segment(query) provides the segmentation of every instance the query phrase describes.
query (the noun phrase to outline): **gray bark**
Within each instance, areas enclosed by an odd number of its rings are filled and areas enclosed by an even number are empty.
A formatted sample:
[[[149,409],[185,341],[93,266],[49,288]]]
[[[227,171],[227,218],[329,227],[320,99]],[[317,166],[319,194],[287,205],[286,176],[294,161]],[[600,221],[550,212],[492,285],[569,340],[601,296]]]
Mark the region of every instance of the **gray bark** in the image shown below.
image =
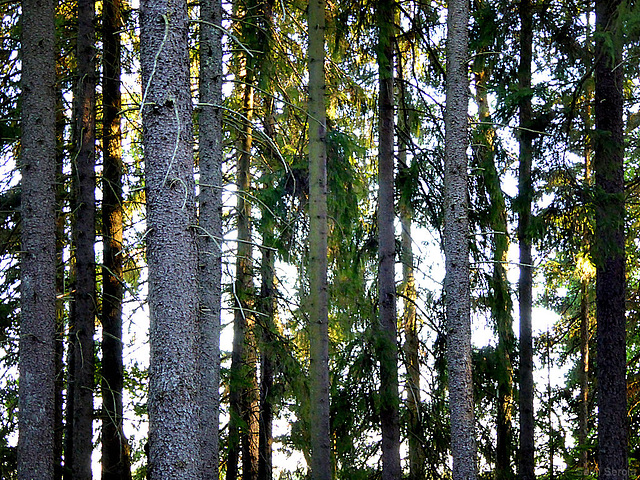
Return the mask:
[[[326,121],[324,53],[325,43],[325,0],[311,0],[309,4],[308,17],[309,43],[308,47],[309,69],[309,203],[309,292],[310,390],[311,480],[331,480],[329,383],[328,349],[329,344],[328,325],[327,252],[327,182],[326,159]]]
[[[22,5],[22,88],[21,189],[21,284],[20,288],[21,302],[19,375],[19,398],[18,479],[23,480],[52,480],[54,476],[55,362],[56,282],[55,193],[56,134],[55,125],[55,59],[54,20],[55,2],[47,0],[23,0]]]
[[[467,159],[468,137],[468,36],[469,8],[467,0],[453,0],[448,4],[447,60],[445,131],[445,186],[444,241],[446,264],[445,288],[447,325],[447,354],[449,378],[449,396],[454,480],[475,480],[477,475],[471,354],[469,258],[468,191]]]
[[[199,130],[200,177],[199,192],[199,260],[200,300],[199,323],[200,340],[198,356],[201,390],[200,395],[201,453],[203,461],[203,479],[218,479],[219,451],[218,437],[219,427],[220,344],[222,228],[222,109],[222,35],[221,28],[222,7],[220,0],[207,0],[201,3],[200,46],[200,98],[201,106]]]
[[[195,193],[193,173],[191,106],[189,75],[187,4],[184,0],[144,0],[141,4],[141,55],[143,98],[142,108],[147,210],[147,255],[149,270],[150,347],[151,352],[149,376],[149,474],[151,480],[185,480],[202,478],[202,471],[198,430],[199,377],[197,372],[198,300],[197,263],[195,224]]]

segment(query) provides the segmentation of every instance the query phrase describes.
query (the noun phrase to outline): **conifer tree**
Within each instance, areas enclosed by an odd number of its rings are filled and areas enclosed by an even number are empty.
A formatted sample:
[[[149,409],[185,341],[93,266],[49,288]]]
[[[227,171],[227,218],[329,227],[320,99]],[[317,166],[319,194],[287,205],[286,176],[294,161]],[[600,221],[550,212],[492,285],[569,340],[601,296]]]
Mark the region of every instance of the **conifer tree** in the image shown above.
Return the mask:
[[[308,113],[309,139],[309,291],[308,305],[310,354],[309,374],[310,378],[309,394],[310,408],[311,461],[310,470],[312,480],[330,480],[332,476],[331,461],[329,386],[329,357],[327,263],[327,244],[328,240],[327,211],[326,129],[325,78],[325,0],[310,0],[308,11],[308,21],[309,43],[308,47],[309,93]]]
[[[595,206],[596,224],[594,249],[596,269],[597,365],[598,439],[598,463],[600,479],[621,480],[629,478],[628,449],[626,358],[625,255],[625,228],[623,106],[622,38],[619,28],[618,8],[621,4],[620,0],[596,0],[595,85],[595,150],[594,160],[595,182]]]
[[[154,480],[193,480],[202,478],[202,463],[199,433],[199,377],[197,369],[198,303],[195,197],[193,166],[192,108],[189,82],[188,21],[187,6],[185,0],[146,0],[141,3],[141,40],[143,147],[144,145],[147,218],[146,244],[149,274],[150,350],[149,385],[149,479]]]
[[[449,399],[451,419],[451,447],[453,459],[453,480],[476,480],[476,454],[475,423],[473,395],[471,351],[469,244],[467,157],[468,137],[468,87],[469,83],[467,62],[469,49],[468,42],[469,6],[465,0],[453,0],[448,4],[447,23],[447,46],[445,132],[445,174],[444,245],[446,261],[445,289],[447,324],[447,356],[449,383]]]
[[[56,103],[55,88],[55,33],[54,22],[55,2],[46,0],[23,0],[22,5],[21,55],[22,65],[22,104],[21,123],[22,129],[20,162],[22,178],[20,211],[22,222],[21,234],[20,295],[21,303],[19,376],[19,433],[17,451],[17,475],[19,480],[50,480],[54,478],[55,339],[56,305],[55,177],[56,147],[55,112]]]
[[[121,111],[121,53],[120,30],[122,26],[122,3],[118,0],[108,0],[103,3],[102,22],[103,64],[102,101],[103,105],[102,138],[103,145],[102,204],[103,254],[102,281],[103,290],[102,299],[102,377],[101,386],[103,407],[102,446],[102,480],[126,480],[131,478],[130,463],[127,443],[123,429],[123,402],[122,398],[124,378],[123,365],[122,315],[124,293],[123,284],[123,176]]]

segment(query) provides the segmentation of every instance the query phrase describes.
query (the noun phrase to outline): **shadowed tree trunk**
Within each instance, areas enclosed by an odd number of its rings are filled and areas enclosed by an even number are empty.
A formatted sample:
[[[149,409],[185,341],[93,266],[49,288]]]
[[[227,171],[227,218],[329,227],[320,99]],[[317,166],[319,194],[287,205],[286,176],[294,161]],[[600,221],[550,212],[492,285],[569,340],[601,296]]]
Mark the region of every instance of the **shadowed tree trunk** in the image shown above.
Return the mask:
[[[531,72],[533,35],[532,26],[532,6],[530,0],[520,0],[519,11],[521,25],[520,42],[520,64],[518,70],[518,83],[522,93],[519,105],[519,165],[518,210],[518,230],[520,273],[519,285],[520,347],[520,377],[519,381],[520,395],[519,403],[520,437],[519,476],[520,480],[535,480],[535,472],[534,453],[535,449],[534,436],[535,429],[534,416],[533,351],[531,318],[532,310],[532,259],[530,234],[532,191],[531,177],[532,155],[532,137],[529,130],[532,119],[531,94]]]
[[[55,36],[54,20],[55,2],[47,0],[23,0],[22,6],[21,53],[22,68],[21,157],[21,222],[20,295],[21,303],[19,377],[19,433],[17,449],[18,480],[49,480],[54,479],[55,365],[56,279],[55,196],[56,145],[55,112],[56,103],[55,90]]]
[[[72,230],[75,253],[74,309],[70,322],[70,340],[73,344],[73,377],[69,377],[73,385],[73,423],[71,461],[71,469],[74,480],[88,480],[92,479],[91,458],[93,450],[93,396],[95,383],[94,338],[97,303],[96,299],[95,228],[95,90],[96,86],[95,55],[94,0],[79,0],[78,5],[77,68],[74,102],[74,157],[72,161]]]
[[[625,213],[624,180],[623,97],[622,39],[617,27],[617,11],[621,0],[596,0],[595,85],[595,154],[594,159],[596,228],[595,233],[596,287],[598,412],[599,478],[611,480],[627,479],[629,471],[627,456],[628,445],[626,363],[625,270],[625,245],[624,222]]]
[[[103,2],[102,27],[103,51],[103,169],[102,184],[103,196],[102,207],[103,253],[102,281],[103,285],[102,312],[102,395],[103,401],[102,424],[102,480],[126,480],[131,478],[130,463],[127,441],[123,429],[123,409],[122,396],[124,376],[123,370],[122,317],[123,287],[123,262],[122,253],[123,232],[122,151],[120,78],[121,74],[120,57],[121,50],[119,32],[122,27],[121,11],[122,7],[120,0],[107,0]]]
[[[447,59],[445,133],[445,181],[444,240],[446,263],[445,287],[447,326],[447,353],[449,384],[449,400],[451,420],[451,447],[453,459],[453,480],[475,480],[477,475],[476,464],[476,451],[471,354],[469,245],[467,156],[468,140],[468,40],[469,6],[466,0],[451,0],[447,15]]]
[[[329,345],[328,324],[327,247],[328,228],[327,221],[326,121],[324,52],[325,48],[325,0],[310,0],[308,11],[309,43],[308,47],[309,89],[308,112],[309,134],[309,271],[309,325],[310,359],[309,376],[310,390],[311,480],[331,480],[330,410],[328,349]]]
[[[193,172],[192,119],[189,73],[187,4],[184,0],[142,0],[141,5],[141,42],[143,143],[146,169],[147,231],[146,235],[149,276],[150,344],[149,392],[149,476],[151,480],[189,480],[202,478],[202,461],[200,450],[198,402],[200,398],[197,358],[198,316],[198,273],[195,226],[195,192]]]
[[[203,463],[203,478],[207,480],[218,480],[219,460],[219,412],[221,301],[222,215],[222,169],[223,149],[222,126],[222,83],[223,79],[222,58],[222,6],[220,0],[206,0],[201,3],[200,48],[200,94],[201,110],[199,118],[200,189],[199,200],[199,259],[200,301],[199,322],[200,342],[198,355],[201,390],[200,434]]]

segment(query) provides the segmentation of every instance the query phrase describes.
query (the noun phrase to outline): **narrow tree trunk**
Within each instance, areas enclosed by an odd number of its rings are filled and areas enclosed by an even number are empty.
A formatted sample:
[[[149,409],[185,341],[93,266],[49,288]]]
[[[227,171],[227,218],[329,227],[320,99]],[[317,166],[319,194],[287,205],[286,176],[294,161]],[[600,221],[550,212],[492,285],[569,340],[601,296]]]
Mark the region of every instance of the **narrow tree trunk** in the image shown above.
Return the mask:
[[[625,212],[624,183],[623,96],[623,70],[620,66],[622,57],[622,39],[617,27],[617,11],[621,0],[596,0],[596,16],[595,83],[595,121],[596,125],[594,166],[596,191],[595,204],[596,221],[595,242],[596,276],[597,348],[599,478],[615,480],[628,478],[628,444],[626,366],[625,268],[625,246],[624,223]]]
[[[531,72],[533,35],[532,26],[532,6],[530,0],[520,0],[519,11],[521,25],[520,34],[520,63],[518,73],[519,88],[523,91],[519,106],[519,120],[521,129],[519,133],[519,193],[518,232],[520,269],[519,292],[520,342],[520,377],[519,381],[520,393],[519,407],[520,435],[519,480],[535,480],[534,454],[535,450],[534,433],[535,429],[534,414],[533,352],[532,335],[532,259],[530,233],[532,193],[531,173],[532,163],[532,137],[529,130],[532,119],[531,94]]]
[[[309,88],[308,114],[309,136],[309,292],[310,390],[311,480],[331,480],[330,408],[328,348],[329,344],[328,325],[327,248],[328,227],[327,222],[326,120],[325,87],[325,0],[310,0],[308,8],[308,20],[309,42],[308,48]]]
[[[66,292],[65,279],[64,251],[66,242],[65,229],[66,214],[63,207],[67,201],[64,170],[65,136],[66,121],[65,121],[62,89],[58,83],[56,90],[56,209],[56,316],[55,359],[56,370],[55,383],[55,464],[54,471],[56,480],[61,480],[63,475],[63,466],[62,468],[64,437],[64,391],[65,381],[64,362],[65,328],[66,310],[64,296]]]
[[[588,453],[587,447],[589,428],[588,429],[589,409],[589,305],[589,296],[588,292],[589,280],[584,278],[581,282],[580,328],[580,369],[579,373],[580,389],[578,420],[578,444],[582,449],[580,455],[579,466],[583,469],[588,469]]]
[[[146,236],[149,273],[150,344],[149,395],[149,464],[151,480],[189,480],[202,478],[199,431],[199,377],[197,369],[198,305],[197,259],[195,225],[195,193],[193,171],[191,104],[189,73],[187,4],[184,0],[143,0],[141,4],[141,41],[143,141],[146,167],[147,232]]]
[[[487,95],[487,81],[491,71],[485,64],[475,74],[476,102],[478,106],[478,115],[480,123],[477,128],[476,153],[480,169],[483,175],[485,188],[490,200],[489,227],[493,234],[493,272],[489,284],[489,303],[498,339],[497,352],[498,367],[496,373],[498,387],[496,433],[496,480],[511,478],[512,428],[511,422],[513,406],[513,369],[511,361],[511,353],[514,347],[511,310],[512,306],[509,284],[506,271],[507,254],[509,245],[506,204],[495,162],[495,130],[492,125],[492,120]]]
[[[93,450],[93,401],[95,369],[94,364],[94,337],[96,316],[95,239],[95,89],[96,82],[95,57],[94,0],[79,0],[78,5],[77,66],[76,89],[74,100],[74,161],[72,165],[73,206],[72,229],[75,251],[75,276],[74,315],[71,319],[70,339],[74,344],[74,376],[71,380],[74,384],[72,455],[72,470],[74,480],[92,479],[91,458]]]
[[[222,58],[222,6],[220,0],[206,0],[201,3],[200,48],[200,94],[201,110],[199,118],[200,187],[199,202],[199,260],[200,302],[199,322],[200,342],[198,355],[201,386],[200,419],[201,453],[204,465],[203,476],[205,480],[219,480],[219,412],[221,301],[222,184],[223,139],[222,134],[222,83],[223,79]]]
[[[122,180],[123,170],[121,144],[122,140],[121,134],[120,51],[121,50],[119,32],[122,27],[121,11],[122,7],[120,0],[107,0],[103,3],[102,26],[103,52],[103,168],[102,187],[103,195],[102,208],[103,254],[102,280],[103,286],[102,311],[102,378],[101,387],[103,403],[102,422],[102,480],[127,480],[131,478],[130,463],[127,441],[123,429],[123,409],[122,396],[124,376],[123,370],[122,317],[123,287],[123,261],[122,257],[123,227],[123,203]]]
[[[475,480],[477,475],[476,466],[476,452],[471,353],[469,247],[467,154],[468,140],[468,39],[469,7],[466,0],[452,0],[449,4],[447,19],[447,68],[446,91],[445,132],[445,203],[444,215],[446,271],[445,286],[447,326],[447,352],[449,383],[449,397],[454,480]]]
[[[263,233],[263,240],[266,248],[262,249],[261,279],[262,279],[260,297],[262,306],[260,310],[263,315],[261,330],[261,353],[260,360],[261,370],[260,393],[260,415],[259,424],[260,428],[259,447],[258,480],[271,480],[273,467],[272,454],[273,432],[273,410],[274,364],[273,360],[274,340],[272,332],[275,327],[276,306],[275,301],[275,278],[274,274],[275,262],[274,251],[269,248],[273,243],[273,225],[266,225],[266,229]],[[270,214],[266,211],[263,211],[263,219]]]
[[[407,185],[399,183],[400,194],[399,207],[401,223],[401,249],[403,273],[402,287],[404,306],[402,322],[405,338],[403,349],[406,368],[406,401],[408,413],[407,432],[409,447],[409,480],[422,480],[425,475],[425,464],[426,460],[423,421],[421,414],[421,389],[419,357],[419,342],[416,307],[417,296],[414,273],[414,258],[412,244],[413,240],[412,233],[413,211],[407,154],[408,143],[410,134],[408,129],[406,101],[402,68],[402,58],[397,59],[399,81],[399,127],[398,141],[399,145],[398,158],[399,178],[407,180]]]
[[[21,303],[19,375],[19,433],[17,451],[19,480],[50,480],[54,478],[55,364],[56,280],[55,193],[56,132],[55,127],[55,57],[55,31],[54,22],[55,2],[46,0],[24,0],[22,4],[21,55],[22,64],[21,163],[21,283],[20,287]]]
[[[379,96],[378,215],[379,246],[378,259],[379,321],[379,346],[381,411],[383,480],[397,480],[401,477],[399,415],[397,330],[395,274],[394,191],[394,104],[394,2],[389,0],[379,0],[377,7],[378,42],[377,61],[379,72]]]
[[[238,144],[237,171],[237,234],[236,275],[234,290],[235,307],[234,314],[234,334],[230,380],[230,398],[229,449],[227,464],[227,480],[235,480],[237,476],[240,447],[242,450],[242,480],[256,480],[258,465],[258,390],[256,374],[257,359],[254,332],[255,320],[253,316],[254,302],[252,247],[251,242],[251,204],[247,196],[251,187],[251,152],[253,139],[254,81],[253,72],[245,57],[241,78],[243,78],[243,106],[242,111],[243,125]]]

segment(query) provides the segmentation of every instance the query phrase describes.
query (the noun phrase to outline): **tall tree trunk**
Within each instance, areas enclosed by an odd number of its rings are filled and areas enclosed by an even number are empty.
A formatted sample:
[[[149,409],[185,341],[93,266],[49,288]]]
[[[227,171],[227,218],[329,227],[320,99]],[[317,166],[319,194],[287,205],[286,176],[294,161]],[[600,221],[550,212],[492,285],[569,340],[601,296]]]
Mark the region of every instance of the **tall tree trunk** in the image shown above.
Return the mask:
[[[275,243],[274,220],[271,212],[266,205],[262,210],[261,217],[261,227],[263,242],[261,272],[260,311],[263,317],[260,323],[261,339],[260,359],[261,371],[260,388],[259,449],[258,480],[272,480],[273,472],[272,446],[273,442],[273,395],[275,362],[274,355],[274,333],[276,326],[277,306],[276,297],[275,252],[272,247]],[[274,101],[272,96],[264,97],[265,107],[265,134],[271,142],[275,141],[275,134]],[[266,2],[265,7],[265,17],[266,23],[271,29],[273,20],[271,2]],[[268,152],[266,156],[269,164],[277,160],[275,153],[269,145]]]
[[[395,270],[395,242],[394,223],[395,219],[394,198],[394,21],[394,2],[390,0],[379,0],[377,7],[378,43],[377,60],[379,72],[379,95],[378,214],[379,248],[378,256],[379,334],[378,354],[380,365],[380,378],[382,445],[383,480],[397,480],[401,477],[398,378],[398,367]]]
[[[446,268],[445,288],[447,325],[447,352],[449,383],[449,400],[451,420],[451,445],[453,460],[453,480],[475,480],[477,475],[471,351],[469,251],[468,196],[467,160],[468,135],[468,43],[469,6],[467,0],[452,0],[449,4],[447,19],[447,68],[446,91],[445,132],[445,198],[444,225]]]
[[[207,480],[219,479],[219,410],[221,306],[222,212],[222,172],[223,150],[222,125],[222,85],[223,79],[222,56],[222,6],[220,0],[206,0],[201,3],[200,9],[202,22],[200,26],[200,94],[201,110],[199,118],[200,187],[199,202],[199,261],[200,301],[199,322],[200,342],[198,355],[201,390],[200,396],[201,450],[204,465],[203,478]]]
[[[103,254],[102,280],[103,286],[102,311],[102,378],[101,387],[103,403],[102,422],[102,480],[126,480],[131,478],[130,462],[127,442],[123,429],[123,408],[122,397],[124,376],[123,371],[122,316],[123,288],[123,264],[122,253],[123,232],[122,151],[120,78],[121,74],[120,53],[121,49],[119,32],[122,27],[122,5],[120,0],[107,0],[103,3],[102,26],[103,52],[103,130],[102,137],[103,145],[102,208]]]
[[[505,265],[507,261],[507,253],[509,245],[506,204],[495,162],[495,148],[494,141],[495,135],[487,95],[487,81],[490,74],[490,68],[483,64],[475,73],[475,87],[479,121],[475,151],[484,180],[484,185],[490,200],[489,227],[493,234],[493,270],[489,285],[489,303],[498,338],[497,353],[498,368],[496,372],[498,388],[496,432],[496,480],[511,478],[512,429],[513,375],[511,356],[514,346],[511,310],[512,303]]]
[[[599,477],[614,480],[628,478],[628,444],[626,366],[625,271],[625,246],[624,223],[625,212],[624,183],[623,94],[623,70],[620,66],[622,57],[622,36],[617,27],[619,0],[596,0],[596,28],[595,71],[595,121],[596,125],[594,166],[596,191],[595,204],[596,221],[595,240],[597,333],[597,352]]]
[[[275,300],[275,257],[274,252],[270,247],[273,243],[273,226],[267,219],[266,231],[263,231],[263,240],[265,246],[262,250],[261,278],[262,282],[260,295],[261,305],[260,311],[263,316],[261,328],[261,353],[260,360],[261,370],[260,393],[260,414],[259,423],[260,429],[259,448],[258,480],[271,480],[273,467],[272,454],[273,432],[273,409],[274,363],[273,358],[274,346],[273,330],[275,326],[276,305]],[[263,219],[270,214],[266,211],[263,211]]]
[[[519,134],[519,191],[518,230],[520,273],[519,285],[520,347],[520,373],[519,386],[520,390],[519,409],[520,433],[519,480],[535,480],[535,464],[534,459],[535,443],[533,361],[532,326],[532,259],[530,233],[532,193],[531,173],[533,152],[530,126],[532,121],[531,90],[531,72],[533,35],[532,24],[532,9],[531,0],[520,0],[519,11],[521,25],[520,34],[520,63],[518,71],[519,87],[522,91],[519,107],[519,120],[521,128]]]
[[[55,463],[54,472],[56,480],[61,480],[63,475],[63,466],[62,468],[64,437],[64,389],[65,383],[64,348],[66,335],[66,310],[64,296],[66,294],[65,279],[64,251],[66,243],[65,228],[66,214],[63,207],[67,199],[64,170],[65,146],[65,135],[66,121],[64,113],[63,94],[60,84],[60,72],[57,73],[58,83],[56,90],[56,224],[56,316],[55,359],[56,370],[55,383],[55,432],[54,436],[55,454]]]
[[[149,393],[149,464],[151,480],[188,480],[202,478],[202,461],[200,453],[199,425],[198,404],[200,397],[197,366],[198,302],[197,259],[195,225],[195,192],[193,170],[191,103],[189,73],[187,3],[183,0],[144,0],[141,4],[141,41],[143,142],[146,166],[147,224],[147,254],[149,273],[150,346]]]
[[[236,277],[234,289],[235,308],[234,313],[234,333],[230,382],[230,398],[229,451],[227,465],[227,480],[235,480],[237,475],[240,446],[242,450],[242,480],[256,480],[258,465],[258,390],[256,374],[257,359],[254,332],[255,320],[253,314],[254,306],[253,269],[251,235],[251,202],[246,198],[251,188],[251,152],[253,139],[254,81],[253,70],[249,64],[248,58],[244,58],[241,76],[243,83],[242,129],[238,143],[237,172],[237,234]]]
[[[91,458],[93,450],[93,401],[95,369],[94,354],[94,337],[96,316],[95,229],[95,88],[96,84],[95,55],[94,0],[79,0],[78,6],[77,65],[76,88],[74,102],[74,160],[72,164],[73,207],[72,230],[75,252],[75,276],[74,315],[71,319],[70,338],[74,345],[74,376],[70,379],[74,384],[72,453],[71,464],[74,480],[92,479]]]
[[[19,433],[17,451],[19,480],[50,480],[54,478],[55,364],[56,284],[55,192],[56,146],[55,113],[56,102],[55,89],[55,31],[54,22],[55,2],[46,0],[22,0],[21,59],[22,63],[21,164],[21,282],[20,287],[21,303],[19,377]]]
[[[309,89],[308,111],[309,137],[309,290],[310,391],[311,480],[331,480],[331,459],[329,375],[328,348],[329,344],[328,325],[327,248],[328,231],[327,220],[326,122],[325,85],[325,0],[310,0],[308,10],[308,21],[309,43],[308,47]]]
[[[419,342],[416,306],[417,295],[414,272],[414,258],[412,245],[413,239],[412,234],[413,210],[411,192],[410,168],[407,157],[407,152],[410,135],[407,118],[408,116],[404,84],[402,60],[399,53],[397,63],[399,80],[398,110],[399,125],[398,142],[399,146],[398,155],[399,178],[404,180],[407,184],[399,183],[400,194],[399,206],[401,225],[402,284],[404,307],[402,322],[405,338],[403,349],[406,368],[406,390],[408,417],[407,432],[409,447],[409,480],[422,480],[425,475],[425,466],[426,458],[424,445],[425,443],[421,412],[421,389],[419,355]]]

